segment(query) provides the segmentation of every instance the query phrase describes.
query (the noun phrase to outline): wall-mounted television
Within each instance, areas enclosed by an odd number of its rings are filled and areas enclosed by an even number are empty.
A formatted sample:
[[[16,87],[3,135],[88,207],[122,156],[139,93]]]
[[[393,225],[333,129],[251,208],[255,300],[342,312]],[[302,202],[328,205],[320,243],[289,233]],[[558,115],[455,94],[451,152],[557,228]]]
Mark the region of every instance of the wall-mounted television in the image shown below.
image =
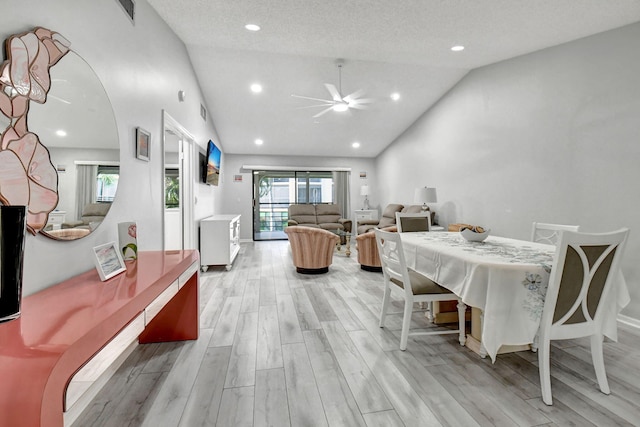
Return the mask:
[[[209,140],[207,145],[206,164],[205,171],[203,179],[206,184],[217,186],[219,182],[220,169],[221,159],[221,152],[219,148],[215,145],[213,141]]]

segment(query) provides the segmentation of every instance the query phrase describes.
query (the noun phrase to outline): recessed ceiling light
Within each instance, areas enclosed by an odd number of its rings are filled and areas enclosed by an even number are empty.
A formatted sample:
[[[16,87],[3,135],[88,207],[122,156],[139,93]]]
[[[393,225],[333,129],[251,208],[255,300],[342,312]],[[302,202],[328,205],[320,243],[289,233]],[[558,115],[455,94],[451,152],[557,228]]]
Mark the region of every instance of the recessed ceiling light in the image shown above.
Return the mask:
[[[353,142],[352,145],[353,148],[358,148],[360,147],[360,143],[358,142]]]
[[[246,24],[245,27],[246,30],[255,32],[260,30],[261,28],[259,25],[255,24]]]
[[[265,142],[261,139],[257,139],[254,141],[256,145],[261,145]]]
[[[262,88],[263,89],[261,85],[257,83],[255,83],[250,86],[251,91],[255,93],[259,93],[262,92]]]
[[[55,132],[57,136],[58,136],[62,137],[67,136],[67,132],[61,129]]]
[[[390,96],[392,100],[397,101],[400,99],[400,94],[396,92],[395,92],[390,95]]]
[[[455,52],[461,51],[465,49],[465,47],[461,45],[456,45],[452,47],[451,46],[451,50]]]

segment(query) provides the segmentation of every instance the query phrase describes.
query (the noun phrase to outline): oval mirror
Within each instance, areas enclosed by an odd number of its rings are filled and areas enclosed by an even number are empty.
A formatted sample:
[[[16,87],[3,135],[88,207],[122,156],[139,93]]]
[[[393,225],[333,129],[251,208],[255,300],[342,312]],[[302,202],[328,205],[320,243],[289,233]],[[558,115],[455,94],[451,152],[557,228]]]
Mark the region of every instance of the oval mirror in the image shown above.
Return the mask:
[[[28,124],[30,131],[38,135],[41,142],[49,149],[51,161],[58,173],[58,203],[54,211],[50,212],[48,221],[41,234],[59,240],[72,240],[86,236],[102,222],[114,199],[118,184],[119,172],[120,147],[116,123],[111,103],[99,79],[93,70],[81,57],[71,50],[50,69],[51,85],[45,104],[32,103],[29,110]]]

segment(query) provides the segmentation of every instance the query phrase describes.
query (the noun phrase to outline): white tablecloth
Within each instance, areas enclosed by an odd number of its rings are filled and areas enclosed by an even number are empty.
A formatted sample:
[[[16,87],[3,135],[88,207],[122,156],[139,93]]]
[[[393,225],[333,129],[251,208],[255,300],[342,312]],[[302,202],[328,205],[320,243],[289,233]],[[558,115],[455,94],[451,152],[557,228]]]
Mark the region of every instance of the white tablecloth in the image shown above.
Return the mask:
[[[468,242],[458,233],[420,232],[415,233],[401,233],[403,245],[408,267],[426,276],[460,296],[465,304],[481,309],[484,313],[482,329],[482,344],[493,361],[501,345],[519,345],[532,343],[538,329],[556,246],[492,236],[483,242]],[[615,312],[607,318],[611,319],[605,326],[605,335],[617,341],[616,315],[630,300],[626,284],[621,273],[617,272],[610,300],[607,304],[608,310]]]

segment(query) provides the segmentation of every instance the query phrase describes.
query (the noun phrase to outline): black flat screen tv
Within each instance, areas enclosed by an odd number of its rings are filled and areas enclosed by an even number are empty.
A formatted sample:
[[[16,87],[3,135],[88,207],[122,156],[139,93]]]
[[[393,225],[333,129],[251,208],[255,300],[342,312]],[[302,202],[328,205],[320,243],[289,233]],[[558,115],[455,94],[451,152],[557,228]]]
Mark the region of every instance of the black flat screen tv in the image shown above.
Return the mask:
[[[217,186],[219,182],[220,169],[221,159],[221,152],[219,148],[210,140],[207,145],[206,164],[205,171],[203,179],[206,184]]]

